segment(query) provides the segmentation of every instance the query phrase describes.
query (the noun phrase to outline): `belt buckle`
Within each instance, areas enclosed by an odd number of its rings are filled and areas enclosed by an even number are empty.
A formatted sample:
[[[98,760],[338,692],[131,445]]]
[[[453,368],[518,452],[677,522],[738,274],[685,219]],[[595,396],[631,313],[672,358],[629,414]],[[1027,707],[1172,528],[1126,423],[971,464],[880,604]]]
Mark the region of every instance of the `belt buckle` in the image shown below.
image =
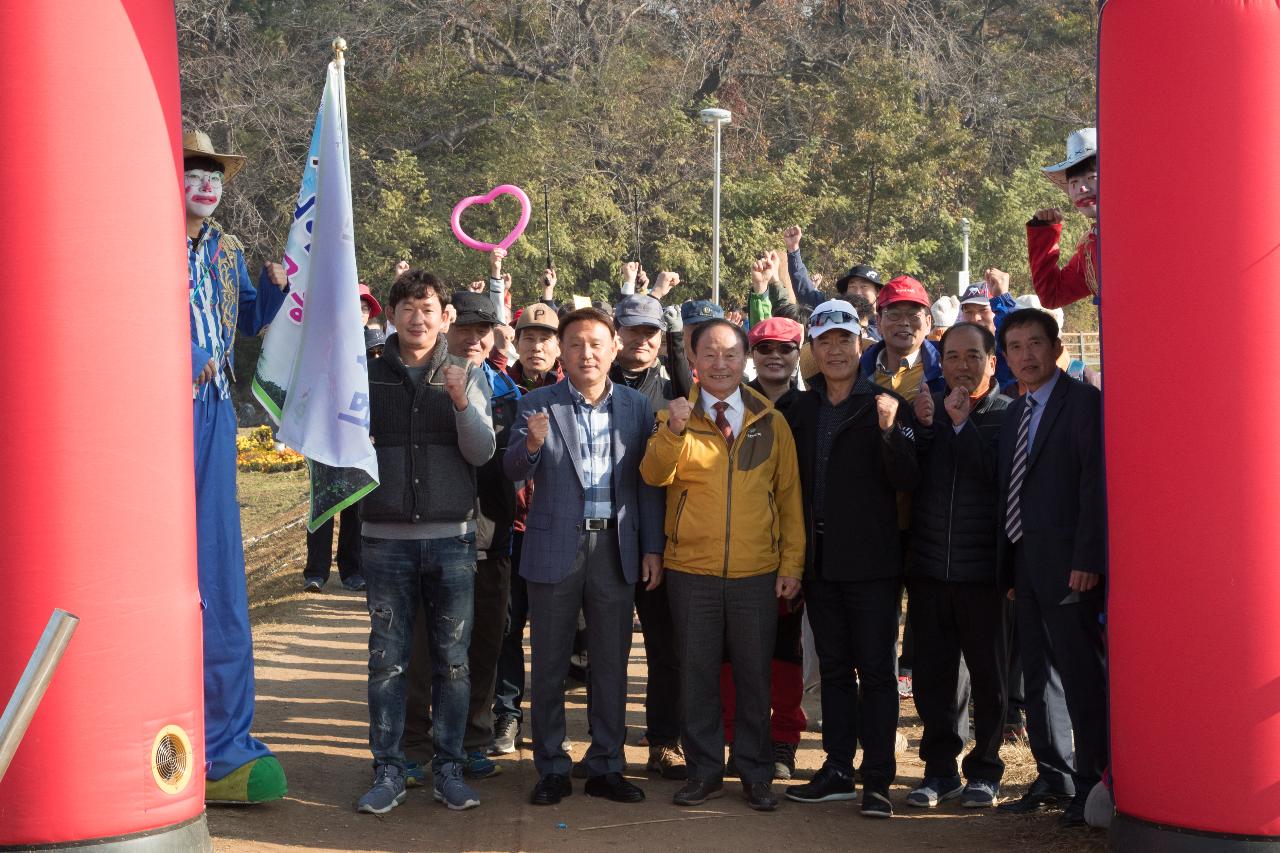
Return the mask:
[[[607,519],[592,518],[584,520],[584,526],[586,531],[599,531],[607,529]]]

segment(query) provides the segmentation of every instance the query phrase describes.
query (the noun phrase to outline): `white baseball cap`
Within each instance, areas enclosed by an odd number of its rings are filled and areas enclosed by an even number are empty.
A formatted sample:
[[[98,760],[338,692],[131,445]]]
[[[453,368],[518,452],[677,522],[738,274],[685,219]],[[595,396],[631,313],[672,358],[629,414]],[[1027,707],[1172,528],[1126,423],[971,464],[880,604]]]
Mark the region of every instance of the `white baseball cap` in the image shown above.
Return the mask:
[[[934,328],[947,328],[955,324],[959,316],[960,302],[957,296],[946,294],[933,303],[931,310]]]
[[[838,299],[823,302],[814,309],[810,317],[808,326],[810,338],[814,339],[834,329],[843,329],[856,336],[861,336],[862,330],[856,309],[847,301]]]
[[[1036,294],[1027,294],[1015,298],[1014,302],[1017,309],[1027,309],[1029,308],[1044,311],[1053,316],[1058,325],[1060,332],[1064,331],[1064,324],[1065,316],[1062,308],[1048,309],[1044,308],[1039,298]]]

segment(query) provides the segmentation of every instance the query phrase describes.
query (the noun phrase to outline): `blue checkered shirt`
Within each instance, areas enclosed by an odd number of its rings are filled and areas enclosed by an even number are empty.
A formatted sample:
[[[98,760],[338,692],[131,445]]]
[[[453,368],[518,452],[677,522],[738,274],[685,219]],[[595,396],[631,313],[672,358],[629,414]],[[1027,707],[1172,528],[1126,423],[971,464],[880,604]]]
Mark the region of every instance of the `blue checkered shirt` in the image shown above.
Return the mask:
[[[568,386],[573,404],[579,447],[579,456],[582,462],[585,484],[583,518],[613,518],[612,483],[612,449],[611,406],[613,383],[609,382],[603,397],[595,406],[590,405],[580,392],[569,381]]]

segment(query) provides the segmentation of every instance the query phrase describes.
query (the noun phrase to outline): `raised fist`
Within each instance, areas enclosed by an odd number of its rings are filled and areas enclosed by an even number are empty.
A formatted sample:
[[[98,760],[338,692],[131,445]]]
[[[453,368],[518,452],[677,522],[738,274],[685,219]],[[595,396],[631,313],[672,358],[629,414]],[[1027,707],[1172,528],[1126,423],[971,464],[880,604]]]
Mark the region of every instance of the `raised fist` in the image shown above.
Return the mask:
[[[787,251],[791,252],[799,249],[803,231],[797,224],[784,229],[783,235]]]
[[[989,267],[984,272],[984,279],[987,283],[990,294],[994,297],[1008,293],[1010,288],[1010,274],[994,267]]]
[[[688,399],[681,397],[677,397],[669,402],[668,407],[669,417],[667,423],[669,430],[678,435],[682,434],[692,413],[692,406]]]
[[[876,394],[876,405],[880,429],[885,432],[893,426],[897,413],[899,404],[897,398],[889,394]]]
[[[636,281],[640,266],[638,261],[629,261],[622,264],[622,273],[624,282],[631,283]]]
[[[443,373],[445,390],[449,395],[457,412],[465,409],[468,403],[466,395],[467,369],[451,364],[444,367]]]
[[[970,395],[968,389],[961,386],[952,390],[950,394],[944,399],[944,406],[954,426],[958,427],[964,424],[970,413]]]
[[[766,257],[753,262],[751,269],[751,287],[754,293],[764,293],[775,272],[773,264],[770,258]]]
[[[286,274],[285,269],[281,264],[270,262],[264,264],[268,272],[269,278],[274,285],[283,290],[288,286],[288,278]]]
[[[528,417],[527,428],[526,448],[529,454],[537,453],[545,441],[549,431],[549,415],[545,412],[535,412]]]
[[[499,247],[494,247],[490,253],[490,278],[500,278],[502,270],[502,263],[507,254],[506,250]]]
[[[1036,210],[1034,217],[1038,220],[1051,223],[1059,223],[1063,221],[1063,216],[1062,211],[1058,208],[1047,208]]]
[[[395,276],[397,277],[410,269],[410,263],[406,260],[401,260],[395,265],[394,270]]]
[[[478,293],[486,293],[488,289],[488,284],[484,281],[477,280],[468,283],[467,288],[468,291]]]
[[[923,387],[914,399],[914,410],[916,418],[924,427],[932,426],[935,412],[935,408],[932,396],[927,387]]]
[[[680,278],[678,273],[667,271],[660,271],[657,276],[650,294],[659,300],[680,283]]]
[[[638,272],[636,278],[637,291],[645,290],[649,284],[649,279],[646,272],[641,268]]]

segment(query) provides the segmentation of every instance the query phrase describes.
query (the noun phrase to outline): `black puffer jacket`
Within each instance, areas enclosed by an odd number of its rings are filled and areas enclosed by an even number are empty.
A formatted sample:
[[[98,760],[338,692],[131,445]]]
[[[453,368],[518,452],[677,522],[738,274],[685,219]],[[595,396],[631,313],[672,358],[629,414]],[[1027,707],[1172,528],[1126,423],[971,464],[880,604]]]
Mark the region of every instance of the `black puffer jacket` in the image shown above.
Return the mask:
[[[934,394],[935,418],[932,428],[921,430],[917,438],[921,480],[913,499],[910,548],[907,572],[909,578],[992,584],[996,583],[997,489],[997,446],[1005,411],[1013,400],[995,391],[980,401],[958,434],[943,406],[944,394]]]

